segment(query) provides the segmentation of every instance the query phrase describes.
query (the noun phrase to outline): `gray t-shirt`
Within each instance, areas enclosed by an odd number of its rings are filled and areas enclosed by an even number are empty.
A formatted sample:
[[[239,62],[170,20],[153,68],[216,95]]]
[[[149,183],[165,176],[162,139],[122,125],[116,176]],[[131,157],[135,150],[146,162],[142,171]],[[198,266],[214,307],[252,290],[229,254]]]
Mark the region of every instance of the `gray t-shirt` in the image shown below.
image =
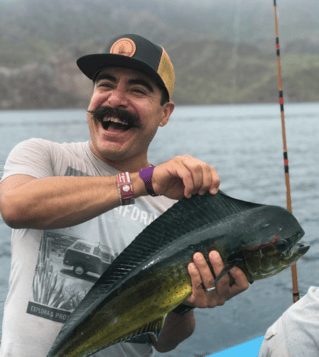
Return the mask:
[[[6,301],[3,322],[3,332],[0,353],[1,357],[17,356],[22,357],[45,357],[50,349],[63,324],[101,274],[136,236],[149,224],[172,205],[175,201],[162,196],[153,198],[149,196],[135,199],[135,205],[121,206],[84,223],[62,229],[45,230],[29,229],[12,229],[12,259],[9,284],[9,291]],[[60,144],[40,139],[31,139],[18,144],[11,152],[6,162],[2,181],[11,175],[22,174],[40,178],[55,176],[100,176],[115,175],[120,173],[94,156],[89,146],[89,142]],[[146,357],[154,356],[154,349],[148,338],[134,343],[123,342],[110,347],[93,355],[96,357]]]

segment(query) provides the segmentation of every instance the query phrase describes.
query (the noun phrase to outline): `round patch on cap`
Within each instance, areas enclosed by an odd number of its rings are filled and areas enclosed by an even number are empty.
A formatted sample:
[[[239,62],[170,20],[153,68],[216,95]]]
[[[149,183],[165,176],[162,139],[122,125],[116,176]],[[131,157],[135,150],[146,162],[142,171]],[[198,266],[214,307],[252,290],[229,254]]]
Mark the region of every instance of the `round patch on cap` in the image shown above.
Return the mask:
[[[134,41],[132,39],[128,38],[121,38],[114,43],[111,48],[110,51],[111,54],[116,54],[131,57],[135,54],[136,50],[136,46]]]

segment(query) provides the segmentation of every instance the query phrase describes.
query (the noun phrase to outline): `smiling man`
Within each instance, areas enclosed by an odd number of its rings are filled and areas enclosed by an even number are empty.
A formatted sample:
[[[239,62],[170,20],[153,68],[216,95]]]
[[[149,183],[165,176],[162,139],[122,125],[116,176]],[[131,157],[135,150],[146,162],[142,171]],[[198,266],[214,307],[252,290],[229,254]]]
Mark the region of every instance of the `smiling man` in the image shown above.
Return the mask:
[[[101,71],[97,76],[95,80],[94,92],[88,109],[88,122],[92,140],[91,145],[92,152],[99,158],[114,167],[120,170],[121,166],[131,172],[136,172],[142,167],[148,167],[147,150],[159,126],[165,126],[175,106],[172,102],[167,102],[161,105],[161,100],[162,91],[155,81],[138,71],[129,69],[112,67]]]
[[[195,194],[217,193],[219,186],[219,178],[214,168],[188,155],[178,156],[155,167],[148,162],[147,154],[149,145],[159,127],[166,126],[175,107],[171,100],[174,86],[174,71],[170,59],[164,49],[137,35],[123,35],[112,40],[103,54],[88,55],[80,58],[77,63],[84,74],[93,80],[94,88],[87,115],[91,141],[82,143],[57,143],[40,139],[31,139],[21,143],[14,148],[7,159],[0,187],[0,208],[4,220],[12,229],[12,260],[9,291],[5,306],[0,356],[45,357],[50,349],[63,324],[100,275],[135,237],[154,219],[183,197],[188,198]],[[192,293],[186,301],[167,316],[158,342],[151,336],[144,336],[137,340],[117,344],[95,354],[95,357],[154,356],[154,347],[161,352],[170,351],[194,332],[195,321],[191,310],[195,307],[204,308],[220,305],[248,287],[247,279],[241,270],[234,268],[229,272],[236,282],[230,286],[228,274],[213,287],[214,276],[201,253],[196,253],[188,268],[192,283]],[[215,275],[219,274],[224,266],[218,253],[211,252],[209,256]]]

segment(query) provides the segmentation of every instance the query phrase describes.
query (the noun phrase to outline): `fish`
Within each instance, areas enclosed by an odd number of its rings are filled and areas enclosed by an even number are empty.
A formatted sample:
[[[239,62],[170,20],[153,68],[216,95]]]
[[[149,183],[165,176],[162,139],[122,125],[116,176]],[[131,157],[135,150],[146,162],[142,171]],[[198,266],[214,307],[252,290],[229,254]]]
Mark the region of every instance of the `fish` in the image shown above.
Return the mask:
[[[195,252],[201,252],[210,265],[208,255],[211,250],[218,251],[224,263],[224,270],[215,278],[215,283],[237,265],[245,274],[249,283],[272,276],[289,267],[308,251],[309,247],[298,242],[305,233],[297,220],[289,211],[281,207],[248,202],[233,198],[220,191],[216,194],[195,195],[189,199],[184,198],[176,203],[144,229],[123,251],[99,278],[62,327],[47,357],[85,357],[119,342],[131,339],[142,334],[152,334],[158,339],[167,314],[182,303],[192,292],[191,281],[187,268]]]

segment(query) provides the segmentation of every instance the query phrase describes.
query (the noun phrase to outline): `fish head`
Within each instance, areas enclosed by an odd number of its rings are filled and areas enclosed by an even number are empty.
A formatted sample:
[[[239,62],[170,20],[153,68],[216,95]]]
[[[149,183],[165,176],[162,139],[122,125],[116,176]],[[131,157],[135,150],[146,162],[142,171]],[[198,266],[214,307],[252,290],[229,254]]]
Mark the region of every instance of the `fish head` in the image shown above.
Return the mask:
[[[270,246],[270,245],[246,252],[245,257],[245,267],[248,273],[249,279],[251,282],[269,277],[277,274],[295,263],[309,250],[309,246],[300,243],[296,243],[292,245],[288,242],[279,242]]]
[[[259,227],[258,233],[256,233],[256,239],[251,241],[252,245],[244,247],[243,251],[245,266],[249,280],[253,281],[263,279],[277,274],[292,265],[302,256],[308,251],[309,247],[298,242],[304,236],[304,232],[297,220],[289,211],[277,206],[269,206],[264,208],[259,214],[264,217],[262,223]],[[263,237],[262,241],[259,237]]]

